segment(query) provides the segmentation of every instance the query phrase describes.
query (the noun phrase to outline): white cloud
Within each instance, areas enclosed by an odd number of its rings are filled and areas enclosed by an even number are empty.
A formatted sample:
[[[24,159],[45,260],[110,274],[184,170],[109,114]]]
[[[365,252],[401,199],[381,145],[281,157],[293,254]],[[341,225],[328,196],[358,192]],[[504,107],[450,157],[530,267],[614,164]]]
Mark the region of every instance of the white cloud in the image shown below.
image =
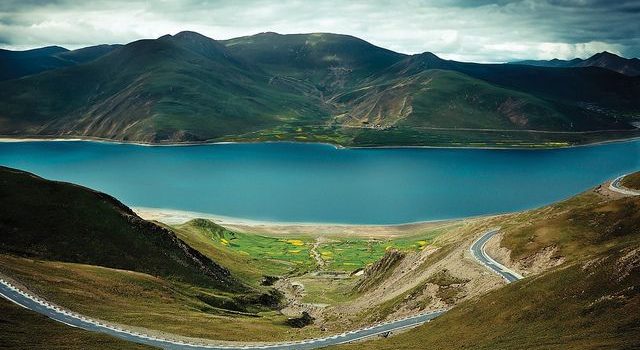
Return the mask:
[[[537,45],[536,50],[538,59],[549,59],[553,58],[570,59],[576,57],[588,57],[605,50],[617,54],[622,54],[619,45],[605,43],[603,42],[597,42],[593,42],[573,44],[561,43],[541,43]]]
[[[169,0],[152,3],[144,1],[112,1],[76,2],[69,0],[59,0],[46,5],[26,4],[11,1],[4,5],[0,4],[0,43],[9,48],[59,45],[72,48],[103,43],[124,43],[143,38],[153,38],[183,30],[193,30],[217,39],[222,39],[268,31],[284,33],[327,32],[350,34],[387,48],[406,53],[433,52],[446,58],[470,61],[505,61],[517,59],[534,59],[586,57],[594,53],[605,50],[625,54],[637,54],[640,35],[638,12],[633,10],[638,1],[626,1],[621,5],[611,5],[609,9],[603,1],[585,0],[585,5],[575,2],[552,0],[477,1],[473,0],[411,0],[403,2],[378,1],[287,1],[245,0],[235,1]]]

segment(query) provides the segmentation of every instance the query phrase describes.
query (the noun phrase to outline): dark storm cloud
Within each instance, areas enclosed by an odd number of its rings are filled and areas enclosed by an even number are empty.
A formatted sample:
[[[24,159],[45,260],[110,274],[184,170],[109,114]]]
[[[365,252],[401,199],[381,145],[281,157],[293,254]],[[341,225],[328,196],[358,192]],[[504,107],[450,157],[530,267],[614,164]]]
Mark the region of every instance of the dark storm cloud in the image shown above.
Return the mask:
[[[410,53],[429,51],[454,59],[481,61],[500,61],[528,58],[558,58],[585,57],[605,49],[628,56],[640,56],[640,1],[571,0],[517,1],[463,0],[353,1],[329,0],[323,1],[205,0],[125,1],[96,0],[91,2],[67,0],[28,1],[0,0],[0,44],[6,47],[20,48],[47,45],[74,47],[103,43],[127,42],[144,37],[155,37],[184,30],[194,30],[218,39],[269,31],[286,33],[307,32],[333,32],[350,34],[394,50]]]

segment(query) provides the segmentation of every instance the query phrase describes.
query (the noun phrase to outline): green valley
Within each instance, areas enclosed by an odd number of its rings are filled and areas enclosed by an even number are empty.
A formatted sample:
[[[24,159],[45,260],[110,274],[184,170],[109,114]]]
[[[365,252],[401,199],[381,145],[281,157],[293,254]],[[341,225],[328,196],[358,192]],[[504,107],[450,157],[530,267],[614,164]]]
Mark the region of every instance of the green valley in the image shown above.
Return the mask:
[[[632,286],[637,282],[638,197],[620,195],[603,185],[568,200],[534,210],[504,215],[393,227],[353,227],[347,234],[334,227],[264,227],[226,228],[203,218],[172,225],[144,221],[109,196],[74,185],[49,181],[5,167],[0,174],[0,190],[21,206],[4,208],[0,222],[3,228],[0,272],[28,290],[52,302],[82,314],[140,332],[189,341],[281,341],[321,337],[430,310],[452,309],[432,322],[391,338],[344,346],[348,348],[422,348],[425,343],[444,348],[475,346],[482,348],[579,348],[615,347],[637,345],[637,316],[624,311],[635,307],[638,298]],[[506,286],[500,277],[490,273],[469,254],[469,247],[481,231],[500,226],[500,234],[486,244],[488,253],[525,276],[524,280]],[[307,314],[312,323],[300,328],[291,326],[290,320]],[[164,243],[162,262],[155,262],[153,254],[156,245]],[[76,199],[54,209],[51,202],[62,197]],[[144,234],[145,254],[136,251],[140,234]],[[22,322],[14,310],[9,312],[10,323]],[[451,331],[456,331],[457,343],[450,343]],[[610,321],[592,323],[594,316]],[[106,255],[111,244],[119,248]],[[110,223],[110,229],[97,224],[102,222]],[[89,349],[94,340],[83,340]],[[16,333],[8,327],[12,340]],[[565,316],[555,317],[557,309]],[[637,173],[627,177],[633,182]],[[563,328],[568,334],[556,333]]]
[[[112,197],[72,184],[49,181],[28,173],[8,168],[0,168],[0,193],[6,198],[0,219],[1,232],[0,247],[0,273],[32,292],[54,303],[91,317],[137,330],[186,339],[277,341],[308,338],[348,329],[353,324],[324,321],[325,314],[334,314],[330,307],[340,308],[347,301],[358,297],[360,293],[352,288],[362,273],[389,250],[415,254],[424,250],[452,224],[419,225],[407,235],[383,237],[352,237],[348,235],[313,235],[308,233],[273,235],[232,231],[207,220],[198,219],[174,226],[144,221]],[[318,322],[303,328],[293,328],[287,324],[287,319],[299,316],[302,311],[310,311]]]

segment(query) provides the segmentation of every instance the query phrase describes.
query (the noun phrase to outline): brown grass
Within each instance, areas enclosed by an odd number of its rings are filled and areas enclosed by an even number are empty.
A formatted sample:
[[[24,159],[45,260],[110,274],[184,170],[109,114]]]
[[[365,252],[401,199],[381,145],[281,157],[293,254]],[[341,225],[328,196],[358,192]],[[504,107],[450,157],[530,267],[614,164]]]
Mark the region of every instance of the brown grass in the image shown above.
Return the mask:
[[[259,341],[272,341],[306,337],[317,330],[312,327],[299,330],[285,326],[286,317],[274,312],[259,313],[253,316],[233,313],[216,307],[212,300],[220,302],[227,296],[216,291],[168,281],[141,273],[77,264],[41,261],[0,255],[0,271],[24,284],[32,291],[53,302],[85,315],[120,324],[190,337],[224,340]]]
[[[148,346],[135,344],[106,335],[70,327],[54,321],[44,316],[18,306],[0,297],[0,348],[7,350],[42,349],[55,350],[132,350],[155,349]]]

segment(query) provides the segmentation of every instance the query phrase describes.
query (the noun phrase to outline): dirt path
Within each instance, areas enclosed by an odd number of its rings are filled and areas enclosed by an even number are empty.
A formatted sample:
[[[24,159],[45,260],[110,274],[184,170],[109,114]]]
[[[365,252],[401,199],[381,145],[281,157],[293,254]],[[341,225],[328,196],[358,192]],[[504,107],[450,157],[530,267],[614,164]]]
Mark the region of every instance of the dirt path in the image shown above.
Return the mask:
[[[320,270],[324,268],[326,264],[325,260],[322,257],[318,249],[320,245],[324,240],[320,235],[319,237],[317,237],[311,249],[310,250],[310,255],[314,258],[315,262],[316,260],[317,270]]]

